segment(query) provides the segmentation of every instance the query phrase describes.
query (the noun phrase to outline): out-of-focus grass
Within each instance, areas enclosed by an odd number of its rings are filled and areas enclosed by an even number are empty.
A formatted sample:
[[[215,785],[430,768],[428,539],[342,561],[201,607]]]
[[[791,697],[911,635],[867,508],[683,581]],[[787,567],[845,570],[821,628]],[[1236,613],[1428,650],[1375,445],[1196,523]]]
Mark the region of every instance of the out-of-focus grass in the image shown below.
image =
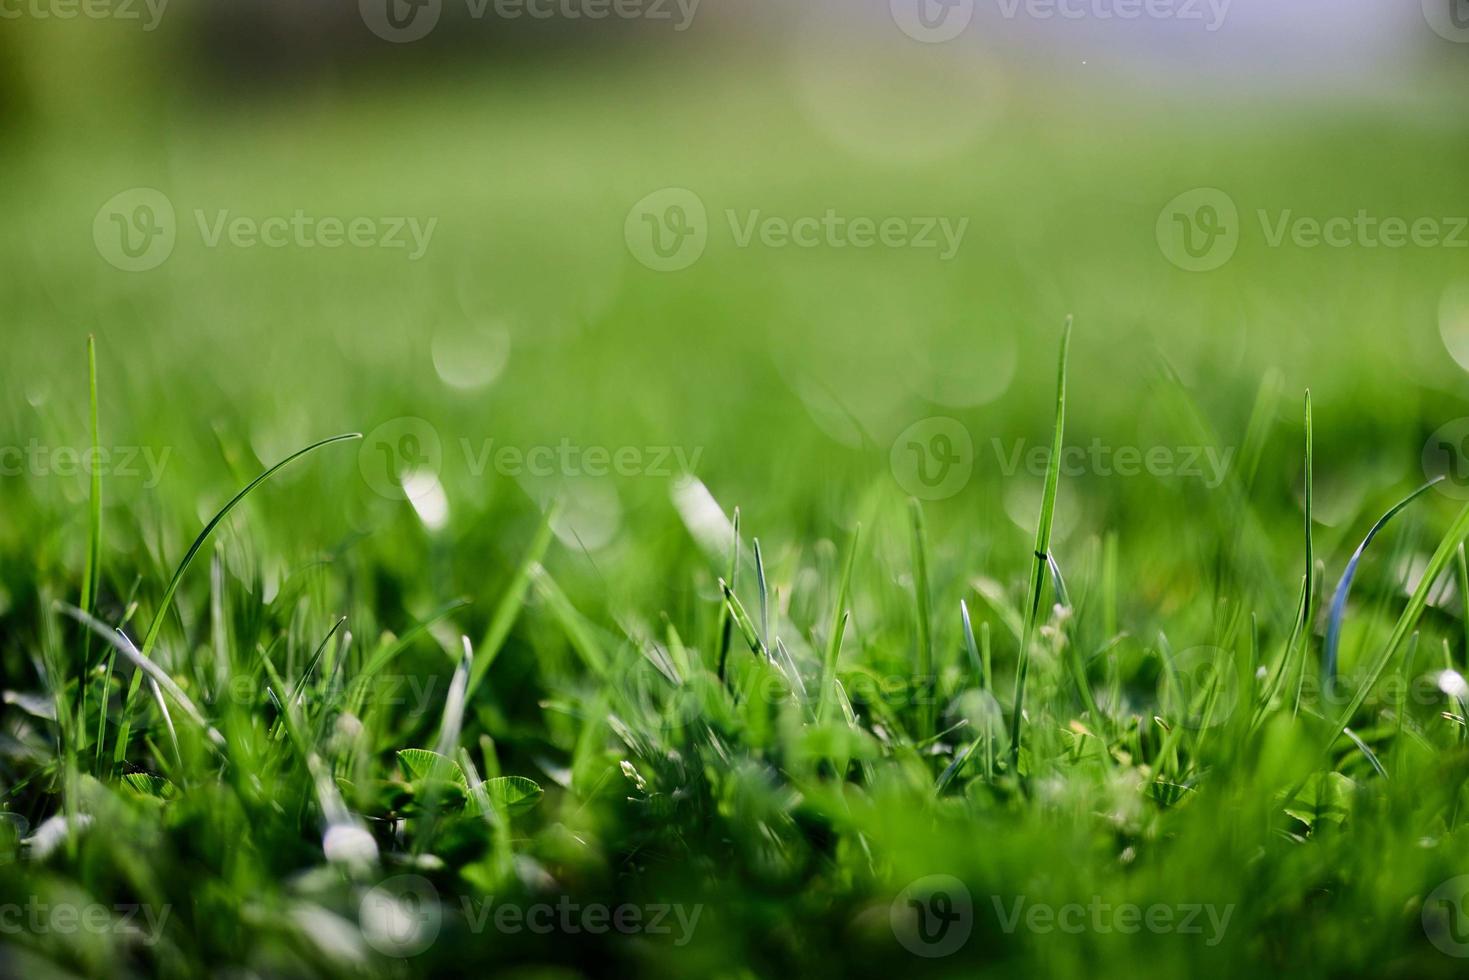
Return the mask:
[[[1463,251],[1267,248],[1255,211],[1412,217],[1466,215],[1462,129],[1372,114],[1303,117],[1218,109],[1146,111],[1075,85],[938,95],[919,113],[815,56],[782,63],[774,80],[702,59],[543,74],[458,72],[413,87],[363,81],[312,102],[215,113],[180,98],[139,124],[42,133],[6,148],[0,298],[6,325],[0,444],[85,448],[90,442],[85,336],[97,334],[102,446],[148,449],[160,473],[106,477],[98,618],[138,639],[197,530],[258,472],[319,437],[360,429],[365,449],[333,447],[264,485],[222,527],[184,583],[154,656],[228,740],[216,751],[175,705],[176,752],[158,704],[141,694],[127,768],[167,778],[142,792],[109,765],[128,669],[104,683],[103,648],[53,607],[79,598],[88,548],[88,479],[48,472],[0,478],[0,660],[6,688],[58,706],[60,722],[6,703],[4,807],[30,821],[87,812],[95,822],[70,845],[0,867],[8,894],[172,909],[159,944],[46,933],[3,937],[73,970],[100,973],[117,954],[139,969],[176,975],[234,964],[285,975],[389,969],[360,936],[362,894],[380,877],[411,872],[432,881],[447,914],[439,940],[407,965],[427,973],[451,964],[639,966],[659,974],[910,971],[1236,973],[1264,965],[1313,974],[1449,975],[1457,964],[1429,945],[1418,918],[1427,891],[1464,868],[1462,706],[1369,702],[1353,725],[1389,775],[1343,738],[1328,762],[1352,779],[1345,790],[1319,773],[1328,704],[1255,703],[1254,667],[1276,668],[1291,630],[1303,567],[1300,390],[1311,387],[1314,410],[1314,548],[1329,587],[1373,519],[1420,482],[1427,435],[1465,410],[1466,383],[1438,336],[1444,292],[1466,277]],[[1073,313],[1067,445],[1254,449],[1259,469],[1212,487],[1186,476],[1063,475],[1051,544],[1072,600],[1038,624],[1019,774],[1007,764],[1009,700],[1042,476],[1001,470],[1001,455],[1050,440],[1057,332]],[[975,476],[957,495],[923,505],[938,704],[918,705],[912,534],[888,457],[898,433],[928,416],[953,416],[974,434]],[[720,593],[730,542],[700,548],[690,486],[665,475],[517,478],[472,465],[481,452],[561,445],[680,449],[725,514],[740,506],[744,540],[735,606]],[[954,262],[926,252],[736,248],[724,212],[817,215],[967,217],[969,230]],[[474,932],[460,898],[529,902],[565,894],[587,901],[704,904],[693,942]],[[1344,675],[1380,649],[1458,502],[1435,492],[1409,510],[1365,557],[1341,648]],[[454,739],[483,777],[531,777],[547,791],[532,810],[479,799],[394,754],[438,746],[461,634],[480,644],[520,572],[527,600]],[[437,218],[428,252],[202,247],[193,212]],[[1175,933],[1006,932],[997,909],[1027,902],[1234,906],[1221,942]],[[1220,270],[1187,274],[1164,260],[1153,227],[1164,202],[1199,185],[1225,189],[1245,217],[1239,253]],[[178,246],[160,269],[128,275],[102,261],[90,234],[97,207],[134,185],[163,190],[179,213]],[[710,211],[710,247],[690,270],[660,275],[635,262],[622,236],[628,208],[663,186],[693,189]],[[888,904],[912,881],[942,872],[973,894],[975,934],[950,958],[917,961],[893,940]],[[423,419],[444,449],[432,514],[373,491],[371,432],[400,417]],[[1189,706],[1162,695],[1172,656],[1217,647],[1237,674],[1237,702],[1218,727],[1188,729]],[[772,622],[810,696],[724,624],[731,608],[760,609],[749,538],[760,538]],[[1464,664],[1462,601],[1446,592],[1429,605],[1410,676]],[[854,721],[818,716],[823,649],[848,611],[837,669]],[[995,681],[982,692],[959,628],[961,598],[993,636]],[[369,828],[381,860],[326,862],[322,828]],[[978,731],[994,730],[994,779],[977,751],[937,795],[933,784]],[[398,688],[349,687],[386,650]],[[553,542],[540,563],[522,564],[553,500]],[[837,607],[842,568],[860,521],[850,598]],[[857,696],[870,678],[901,678],[883,699]],[[1101,706],[1083,711],[1072,655]],[[1308,623],[1304,659],[1314,674],[1320,623]],[[728,689],[713,675],[730,634]],[[1245,437],[1263,383],[1258,438]]]

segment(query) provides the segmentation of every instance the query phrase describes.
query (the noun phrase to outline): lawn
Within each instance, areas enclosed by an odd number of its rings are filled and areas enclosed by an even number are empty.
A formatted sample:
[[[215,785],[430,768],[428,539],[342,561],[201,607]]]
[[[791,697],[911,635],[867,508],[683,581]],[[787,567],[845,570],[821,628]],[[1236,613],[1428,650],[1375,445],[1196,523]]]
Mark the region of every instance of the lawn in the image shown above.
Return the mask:
[[[1077,74],[1007,87],[896,82],[818,48],[754,74],[741,58],[560,60],[556,71],[414,63],[405,85],[352,74],[303,101],[261,92],[238,104],[167,95],[73,127],[41,123],[0,147],[5,354],[0,371],[0,969],[21,976],[796,976],[1461,975],[1469,947],[1468,511],[1469,213],[1459,115],[1367,105],[1311,111],[1196,102],[1181,91],[1121,99]]]

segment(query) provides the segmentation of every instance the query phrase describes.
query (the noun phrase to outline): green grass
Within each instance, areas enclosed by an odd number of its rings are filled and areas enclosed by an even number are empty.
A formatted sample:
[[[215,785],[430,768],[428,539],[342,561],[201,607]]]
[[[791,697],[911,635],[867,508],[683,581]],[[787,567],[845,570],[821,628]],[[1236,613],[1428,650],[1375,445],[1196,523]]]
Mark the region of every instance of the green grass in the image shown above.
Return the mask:
[[[677,93],[655,85],[670,68],[616,66],[634,108],[575,70],[535,88],[501,74],[220,121],[179,114],[158,143],[57,133],[5,152],[21,179],[6,186],[4,444],[150,449],[159,474],[32,472],[0,478],[0,808],[0,971],[46,975],[433,976],[459,971],[670,976],[1242,975],[1449,977],[1463,967],[1434,944],[1453,922],[1434,889],[1469,870],[1464,699],[1449,671],[1466,674],[1466,508],[1423,481],[1424,440],[1469,408],[1469,385],[1438,339],[1439,299],[1464,274],[1459,254],[1270,249],[1254,234],[1224,269],[1191,275],[1166,263],[1151,236],[1159,208],[1182,189],[1219,185],[1250,210],[1466,214],[1459,127],[1414,126],[1371,112],[1318,121],[1112,113],[1030,92],[981,144],[903,169],[834,141],[801,108],[726,66],[685,72]],[[182,240],[163,268],[130,276],[101,263],[88,234],[97,204],[134,184],[163,188],[179,208],[439,216],[439,237],[420,264],[389,254],[210,250]],[[685,273],[659,275],[632,261],[620,236],[630,204],[664,185],[695,189],[711,210],[969,215],[974,230],[952,266],[918,255],[736,248],[725,236]],[[897,434],[935,415],[955,418],[973,435],[973,477],[951,497],[913,502],[891,469]],[[541,476],[473,465],[489,446],[679,447],[695,472]],[[1219,481],[1063,467],[1062,450],[1093,445],[1233,451]],[[431,491],[410,502],[375,490],[381,424],[424,419],[443,453]],[[670,910],[667,930],[533,932],[494,915],[568,903]],[[8,928],[5,905],[134,910],[128,929]],[[967,892],[970,915],[947,956],[915,956],[916,910],[947,911]],[[452,378],[510,344],[494,381],[456,388]],[[1165,909],[1171,925],[1117,929],[1116,908]],[[1045,909],[1085,908],[1081,929],[1048,924]],[[1045,458],[1004,472],[1015,441]],[[237,179],[219,161],[248,158],[255,171]]]

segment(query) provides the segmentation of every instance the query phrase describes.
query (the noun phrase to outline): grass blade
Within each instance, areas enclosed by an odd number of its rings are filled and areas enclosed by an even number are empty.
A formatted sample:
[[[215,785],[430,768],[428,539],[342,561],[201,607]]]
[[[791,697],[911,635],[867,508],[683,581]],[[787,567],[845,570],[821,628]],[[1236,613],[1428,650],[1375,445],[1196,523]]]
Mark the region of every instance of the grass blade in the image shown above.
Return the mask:
[[[290,463],[316,450],[335,443],[363,438],[360,433],[349,433],[328,438],[301,449],[266,470],[240,491],[210,520],[195,539],[177,568],[164,593],[144,638],[139,654],[144,660],[148,659],[183,578],[195,557],[217,527],[252,491]],[[114,751],[114,764],[120,763],[126,751],[130,730],[129,717],[131,704],[141,682],[141,674],[135,673],[124,701],[118,736]]]
[[[1011,772],[1017,774],[1018,770],[1025,687],[1029,665],[1029,644],[1038,614],[1047,569],[1064,434],[1066,379],[1072,324],[1072,319],[1068,316],[1062,335],[1059,358],[1054,433],[1045,479],[1044,490],[1038,522],[1028,591],[1029,599],[1025,612],[1018,657],[1010,736],[1011,742]]]
[[[1353,554],[1346,567],[1334,593],[1330,608],[1323,651],[1322,678],[1327,693],[1331,692],[1336,680],[1340,632],[1350,588],[1363,554],[1374,538],[1393,517],[1442,479],[1441,477],[1423,485],[1398,502],[1379,518],[1370,529]],[[1462,573],[1462,549],[1460,565]]]
[[[918,652],[918,677],[920,688],[920,715],[918,736],[921,741],[933,734],[935,726],[934,694],[936,687],[934,673],[930,610],[931,601],[929,584],[927,550],[922,509],[918,500],[910,498],[909,507],[912,536],[911,540],[914,575]]]

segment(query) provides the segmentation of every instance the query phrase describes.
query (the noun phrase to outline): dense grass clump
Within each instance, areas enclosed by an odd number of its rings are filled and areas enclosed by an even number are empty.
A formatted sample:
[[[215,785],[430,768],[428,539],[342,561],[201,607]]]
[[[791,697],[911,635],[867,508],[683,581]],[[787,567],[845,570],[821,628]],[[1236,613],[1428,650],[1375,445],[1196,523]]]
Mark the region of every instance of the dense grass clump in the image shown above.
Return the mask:
[[[106,483],[93,478],[67,553],[83,559],[31,579],[7,607],[4,864],[9,967],[30,976],[127,970],[179,977],[239,967],[258,975],[435,975],[461,966],[633,970],[672,976],[746,970],[824,975],[992,969],[1082,975],[1150,970],[1226,975],[1263,966],[1333,974],[1451,975],[1461,946],[1466,741],[1462,606],[1468,512],[1455,518],[1401,588],[1387,575],[1353,599],[1353,576],[1416,549],[1426,530],[1385,531],[1429,486],[1396,503],[1368,531],[1323,610],[1325,556],[1313,557],[1310,397],[1303,444],[1306,528],[1294,614],[1225,589],[1162,619],[1124,601],[1116,533],[1053,551],[1066,416],[1068,321],[1029,575],[975,562],[927,529],[924,504],[873,494],[843,541],[769,548],[692,474],[670,482],[668,508],[684,527],[682,602],[670,609],[638,608],[606,581],[602,603],[574,599],[555,571],[563,502],[523,503],[525,546],[477,597],[448,597],[414,615],[407,582],[347,540],[314,562],[264,576],[249,531],[309,485],[271,486],[293,470],[349,467],[356,434],[322,439],[267,466],[205,522],[168,577],[128,570],[110,542],[141,537],[103,506]],[[101,449],[96,352],[91,348],[91,442]],[[1252,429],[1254,456],[1275,445],[1267,426]],[[1249,509],[1250,486],[1235,482],[1236,507]]]

